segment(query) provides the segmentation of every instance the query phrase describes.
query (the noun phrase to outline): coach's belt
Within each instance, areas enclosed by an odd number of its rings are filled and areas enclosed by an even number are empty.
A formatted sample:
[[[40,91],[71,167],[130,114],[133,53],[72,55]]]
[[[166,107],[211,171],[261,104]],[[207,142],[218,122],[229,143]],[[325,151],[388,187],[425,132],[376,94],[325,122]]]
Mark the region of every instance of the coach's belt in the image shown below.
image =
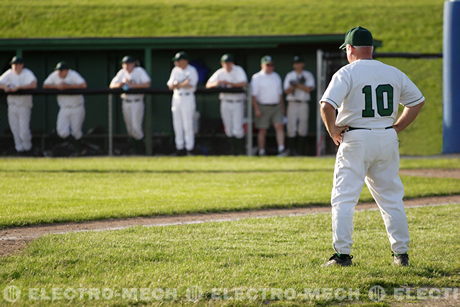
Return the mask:
[[[128,99],[123,99],[124,102],[129,103],[141,102],[143,100],[141,99],[132,99],[134,100]]]
[[[232,103],[236,103],[243,102],[243,100],[231,100],[225,99],[222,101]]]
[[[394,127],[392,126],[387,126],[389,127],[381,128],[368,128],[354,127],[350,127],[346,130],[348,131],[357,130],[376,130],[391,129]]]
[[[279,105],[279,103],[268,103],[270,104],[259,103],[259,105],[263,106],[274,107]]]

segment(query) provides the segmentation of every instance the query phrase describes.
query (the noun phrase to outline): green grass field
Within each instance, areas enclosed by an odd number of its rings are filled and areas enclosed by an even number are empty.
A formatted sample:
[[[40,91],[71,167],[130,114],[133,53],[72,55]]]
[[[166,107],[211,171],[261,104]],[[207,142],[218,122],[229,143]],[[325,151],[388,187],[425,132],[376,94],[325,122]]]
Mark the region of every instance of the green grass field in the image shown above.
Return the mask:
[[[382,286],[388,295],[377,306],[386,306],[392,302],[415,301],[405,295],[413,295],[417,289],[458,287],[460,280],[460,260],[458,256],[459,236],[451,227],[460,219],[460,205],[413,208],[407,210],[411,234],[411,266],[406,268],[394,267],[382,220],[378,212],[358,212],[355,216],[354,251],[354,266],[346,268],[324,268],[320,267],[332,253],[331,243],[330,214],[264,219],[250,219],[234,222],[209,223],[197,225],[156,227],[148,228],[140,227],[119,231],[95,232],[47,236],[35,241],[24,251],[17,255],[0,259],[0,289],[10,286],[17,286],[23,294],[18,304],[49,304],[52,288],[61,288],[55,304],[120,306],[159,303],[188,303],[187,288],[194,287],[201,296],[196,296],[202,304],[237,306],[261,305],[271,301],[276,306],[298,305],[307,303],[318,306],[349,303],[371,303],[368,293],[372,286]],[[94,289],[110,289],[104,300],[100,293],[99,299],[89,300],[87,295],[68,301],[62,292],[67,288]],[[342,288],[347,293],[359,293],[352,296],[339,292],[339,297],[322,292],[323,296],[314,297],[302,295],[321,288]],[[136,291],[117,296],[124,289],[149,288],[149,295],[142,296]],[[32,299],[26,298],[30,288],[39,289],[32,292]],[[222,299],[225,289],[229,290],[226,299]],[[393,288],[404,289],[409,292],[399,292]],[[268,289],[264,298],[262,289]],[[428,297],[426,293],[419,302]]]
[[[205,212],[235,211],[252,209],[302,207],[313,205],[329,205],[334,159],[330,158],[290,158],[286,159],[272,158],[193,157],[189,158],[125,158],[61,159],[0,159],[0,166],[2,199],[0,203],[0,228],[11,226],[56,222],[94,220],[108,218]],[[424,196],[460,194],[460,180],[456,179],[402,176],[408,198]],[[460,159],[408,159],[402,161],[402,166],[409,168],[445,168],[460,167]],[[369,192],[364,187],[361,200],[372,200]]]
[[[204,0],[191,1],[179,0],[140,0],[133,2],[118,0],[72,0],[66,1],[52,0],[29,1],[25,0],[2,0],[0,4],[3,14],[0,23],[0,37],[7,38],[52,37],[101,37],[225,35],[315,34],[334,33],[343,33],[350,28],[359,25],[367,27],[372,31],[377,39],[383,40],[383,46],[379,51],[392,52],[442,52],[442,27],[443,1],[437,0],[397,0],[387,1],[371,0],[364,2],[348,0],[338,1],[293,0],[288,2],[280,0],[224,0],[220,1]],[[429,155],[441,153],[442,131],[442,60],[384,60],[388,63],[396,65],[413,79],[425,95],[427,103],[417,123],[409,129],[401,134],[401,153],[411,155]]]

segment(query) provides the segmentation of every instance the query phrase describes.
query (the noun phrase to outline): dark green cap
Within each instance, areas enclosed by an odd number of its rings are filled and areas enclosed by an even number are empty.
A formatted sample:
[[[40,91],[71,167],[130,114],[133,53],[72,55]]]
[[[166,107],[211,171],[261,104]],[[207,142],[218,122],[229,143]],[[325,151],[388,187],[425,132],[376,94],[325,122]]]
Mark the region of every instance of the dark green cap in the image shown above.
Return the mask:
[[[69,68],[69,67],[66,62],[60,61],[62,62],[58,62],[55,68],[55,70],[68,70]]]
[[[261,60],[261,64],[273,63],[273,60],[271,56],[270,55],[266,55],[262,57]]]
[[[172,59],[172,61],[178,61],[183,59],[188,60],[188,56],[186,52],[184,51],[180,51],[179,53],[178,51]]]
[[[136,62],[135,58],[129,55],[123,57],[121,62],[124,63],[134,63]]]
[[[293,63],[304,63],[304,59],[300,56],[294,56],[293,59]]]
[[[10,64],[24,64],[24,59],[22,57],[18,56],[15,56],[11,59]]]
[[[362,27],[358,26],[358,27],[353,28],[346,33],[344,43],[338,48],[343,49],[345,48],[347,44],[349,44],[353,46],[373,46],[373,39],[372,35],[370,31]]]
[[[232,62],[232,63],[234,62],[234,58],[232,54],[224,54],[223,56],[222,54],[221,61],[222,62]]]

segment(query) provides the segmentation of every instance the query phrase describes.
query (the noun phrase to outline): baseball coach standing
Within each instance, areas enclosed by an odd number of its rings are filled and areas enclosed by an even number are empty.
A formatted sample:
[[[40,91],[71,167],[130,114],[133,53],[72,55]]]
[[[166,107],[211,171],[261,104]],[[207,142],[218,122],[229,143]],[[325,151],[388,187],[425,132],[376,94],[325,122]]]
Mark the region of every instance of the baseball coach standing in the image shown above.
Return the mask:
[[[346,49],[348,64],[335,73],[321,100],[321,115],[328,132],[335,144],[339,145],[334,172],[334,180],[331,199],[332,211],[333,246],[336,252],[325,265],[333,265],[348,266],[352,264],[350,253],[352,245],[353,219],[354,210],[365,182],[377,204],[383,218],[393,254],[393,260],[396,265],[409,266],[408,248],[409,240],[408,224],[403,203],[404,188],[399,176],[399,150],[398,133],[414,121],[424,103],[425,98],[411,80],[403,73],[394,67],[382,63],[373,59],[373,36],[366,28],[356,27],[347,32],[344,42],[340,48]],[[402,114],[398,118],[398,104],[405,106]]]

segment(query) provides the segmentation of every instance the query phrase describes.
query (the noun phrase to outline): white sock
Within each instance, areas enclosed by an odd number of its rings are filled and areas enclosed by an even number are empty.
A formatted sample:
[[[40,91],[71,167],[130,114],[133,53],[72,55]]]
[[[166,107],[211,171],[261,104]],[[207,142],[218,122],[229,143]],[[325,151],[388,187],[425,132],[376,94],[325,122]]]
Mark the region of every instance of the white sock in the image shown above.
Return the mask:
[[[261,155],[265,154],[265,149],[259,149],[259,154],[261,154]]]
[[[283,145],[279,145],[278,148],[278,152],[283,152],[285,150],[285,146]]]

